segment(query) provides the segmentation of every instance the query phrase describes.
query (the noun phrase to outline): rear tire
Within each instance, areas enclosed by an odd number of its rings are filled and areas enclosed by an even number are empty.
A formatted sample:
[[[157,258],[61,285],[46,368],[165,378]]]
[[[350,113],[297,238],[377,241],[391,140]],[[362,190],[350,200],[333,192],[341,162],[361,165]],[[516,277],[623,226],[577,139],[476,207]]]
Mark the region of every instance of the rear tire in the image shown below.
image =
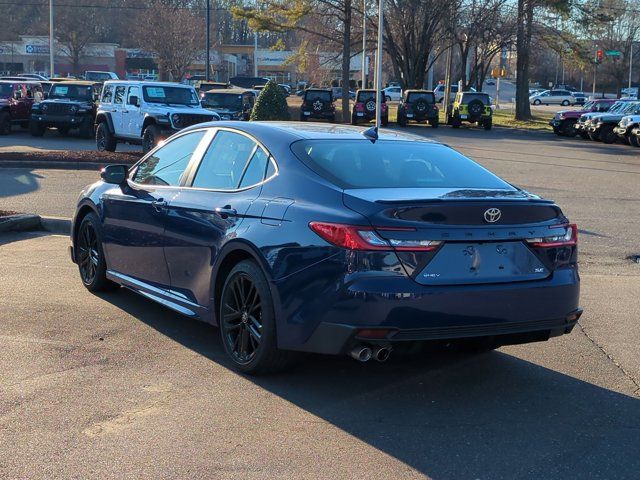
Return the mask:
[[[96,147],[98,151],[102,151],[115,152],[117,147],[117,141],[111,132],[106,122],[102,121],[104,122],[99,123],[96,132]]]
[[[533,101],[533,105],[537,105],[535,106],[541,105],[541,101],[537,99]]]
[[[492,128],[492,119],[488,119],[483,121],[483,126],[485,130],[491,130]]]
[[[106,278],[106,264],[102,244],[102,231],[100,221],[95,213],[89,213],[83,218],[75,238],[75,255],[79,270],[81,280],[86,289],[92,292],[97,292],[112,289],[118,286]]]
[[[407,119],[406,118],[403,114],[399,113],[398,112],[397,118],[397,122],[400,127],[406,127],[407,123]]]
[[[433,128],[438,128],[439,126],[439,119],[434,119],[436,120],[430,121],[430,126]]]
[[[357,117],[354,112],[351,116],[351,124],[353,125],[357,125],[358,123]]]
[[[10,114],[7,112],[0,112],[0,135],[7,135],[11,133],[11,121]]]
[[[381,122],[381,126],[386,127],[387,127],[389,122],[388,117],[382,117]]]
[[[236,369],[244,373],[252,375],[277,372],[287,367],[293,355],[291,352],[279,350],[277,346],[277,337],[275,311],[268,280],[258,265],[253,260],[244,260],[237,264],[226,278],[219,301],[219,328],[224,349]]]

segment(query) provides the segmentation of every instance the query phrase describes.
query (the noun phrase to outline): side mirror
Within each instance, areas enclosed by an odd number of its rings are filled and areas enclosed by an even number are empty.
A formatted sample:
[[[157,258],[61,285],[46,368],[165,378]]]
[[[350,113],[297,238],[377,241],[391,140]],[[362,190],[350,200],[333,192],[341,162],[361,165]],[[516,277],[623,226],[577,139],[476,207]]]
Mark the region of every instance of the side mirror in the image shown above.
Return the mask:
[[[44,100],[48,99],[49,95],[48,92],[43,92],[42,97]]]
[[[129,104],[138,107],[139,105],[139,100],[138,96],[133,95],[129,97]]]
[[[13,95],[14,99],[19,100],[17,99],[22,99],[22,91],[20,90],[16,90]]]
[[[124,183],[126,179],[128,171],[128,167],[125,165],[107,165],[100,171],[100,176],[105,183],[109,184],[120,185]]]

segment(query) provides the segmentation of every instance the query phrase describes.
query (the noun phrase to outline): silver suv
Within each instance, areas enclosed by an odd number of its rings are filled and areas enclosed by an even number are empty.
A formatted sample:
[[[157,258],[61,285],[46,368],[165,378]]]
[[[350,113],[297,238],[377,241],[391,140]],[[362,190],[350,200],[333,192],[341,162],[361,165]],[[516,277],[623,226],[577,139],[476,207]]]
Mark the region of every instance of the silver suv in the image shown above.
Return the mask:
[[[115,151],[118,142],[141,144],[145,153],[154,148],[161,140],[182,129],[195,124],[220,119],[219,115],[203,108],[195,89],[191,86],[168,82],[126,81],[113,80],[104,83],[96,116],[96,146],[99,151]]]

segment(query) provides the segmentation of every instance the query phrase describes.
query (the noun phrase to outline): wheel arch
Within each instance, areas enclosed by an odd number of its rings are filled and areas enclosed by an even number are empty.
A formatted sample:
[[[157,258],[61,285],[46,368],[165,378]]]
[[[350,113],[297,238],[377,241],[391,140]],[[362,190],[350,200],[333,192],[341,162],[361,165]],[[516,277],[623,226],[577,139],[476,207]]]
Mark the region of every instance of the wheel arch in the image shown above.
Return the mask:
[[[79,206],[76,214],[74,218],[72,227],[71,232],[71,237],[72,243],[74,247],[73,251],[74,261],[76,261],[75,254],[76,256],[76,239],[79,228],[83,220],[88,214],[93,213],[100,217],[97,207],[92,203],[87,201]]]
[[[95,125],[98,125],[99,123],[106,122],[108,127],[111,134],[115,134],[115,131],[112,118],[111,119],[111,114],[107,112],[103,113],[101,113],[97,115],[95,121]]]
[[[148,126],[152,124],[157,125],[157,123],[155,117],[151,115],[147,114],[146,114],[144,118],[143,124],[140,133],[141,138],[145,130]]]

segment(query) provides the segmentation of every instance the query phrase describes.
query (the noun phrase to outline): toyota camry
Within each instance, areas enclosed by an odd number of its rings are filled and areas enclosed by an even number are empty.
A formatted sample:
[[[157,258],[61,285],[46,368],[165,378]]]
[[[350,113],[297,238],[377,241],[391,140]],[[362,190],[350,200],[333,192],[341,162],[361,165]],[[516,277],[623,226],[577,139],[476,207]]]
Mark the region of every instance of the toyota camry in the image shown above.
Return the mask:
[[[305,123],[218,122],[187,127],[147,154],[135,166],[109,165],[101,173],[101,180],[82,190],[73,222],[71,256],[87,289],[94,292],[118,286],[126,287],[183,315],[218,325],[223,347],[236,368],[247,373],[266,373],[285,367],[296,351],[352,356],[360,361],[387,359],[392,349],[424,342],[456,342],[484,348],[544,340],[570,332],[580,317],[577,257],[577,230],[557,205],[512,185],[448,146],[413,135],[353,127]]]

